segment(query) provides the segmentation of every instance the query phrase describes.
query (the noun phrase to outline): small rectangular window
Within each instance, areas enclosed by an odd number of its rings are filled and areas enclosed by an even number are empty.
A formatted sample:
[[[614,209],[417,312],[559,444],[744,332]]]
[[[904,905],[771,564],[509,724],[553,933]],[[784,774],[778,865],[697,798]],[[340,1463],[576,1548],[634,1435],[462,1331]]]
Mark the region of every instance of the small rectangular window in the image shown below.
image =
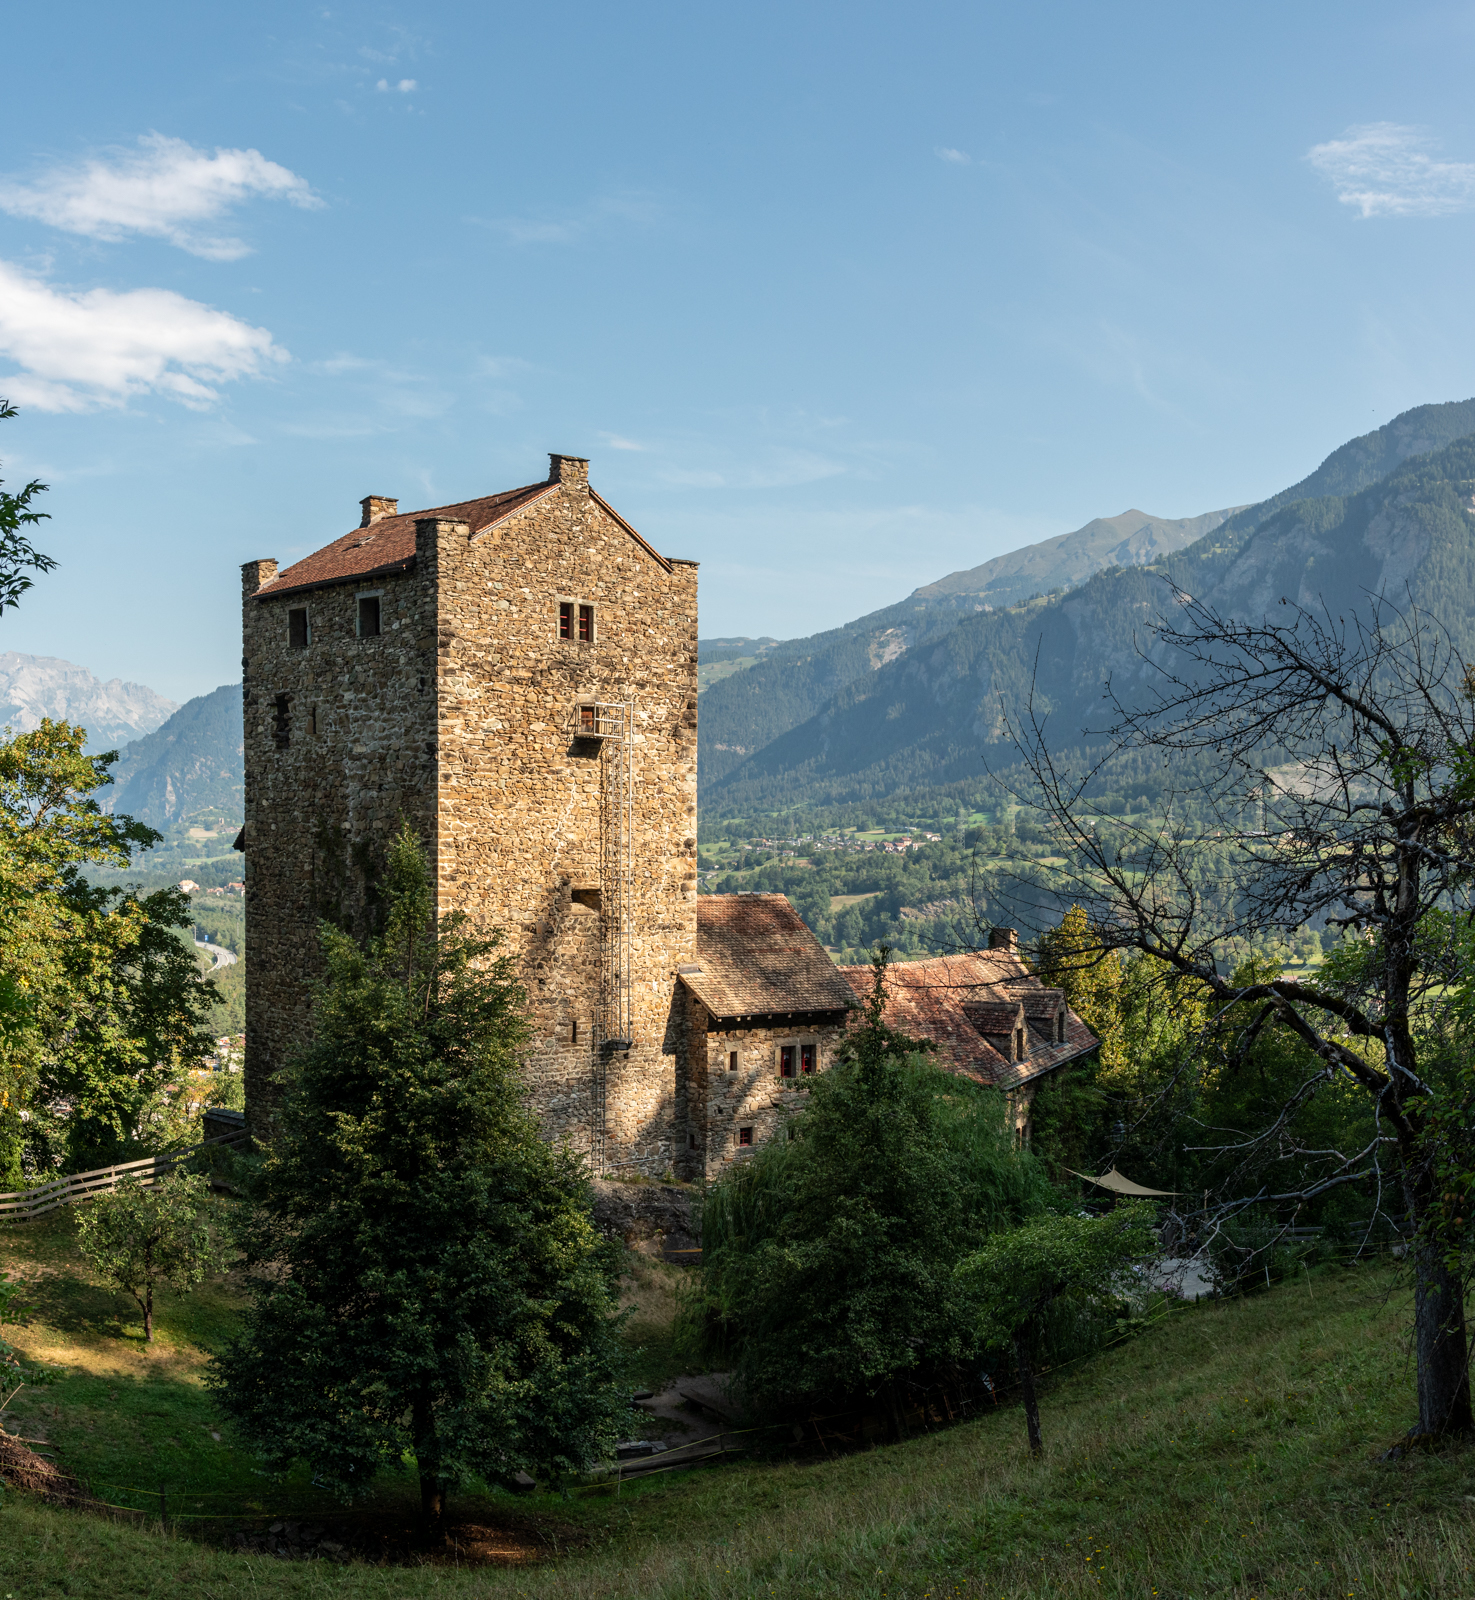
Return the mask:
[[[801,1064],[801,1073],[810,1074],[816,1070],[816,1047],[814,1043],[806,1043],[800,1046]]]
[[[728,1066],[729,1071],[737,1072],[739,1063],[738,1051],[733,1051],[729,1053]]]
[[[780,1046],[780,1073],[782,1077],[791,1078],[795,1076],[795,1066],[796,1048],[792,1045]]]
[[[688,1148],[694,1150],[697,1148],[697,1137],[695,1132],[689,1132],[688,1143]]]
[[[1058,1015],[1057,1022],[1057,1042],[1062,1043],[1066,1042],[1066,1017],[1063,1012]]]
[[[569,640],[573,638],[573,614],[574,608],[571,602],[560,602],[558,607],[559,615],[559,626],[558,637],[562,640]]]
[[[578,642],[589,643],[594,642],[594,614],[592,606],[580,604],[578,608]]]
[[[592,734],[597,731],[597,708],[591,704],[578,707],[579,715],[579,727],[581,732]]]
[[[361,596],[358,602],[358,637],[363,638],[379,636],[381,629],[381,608],[379,596]]]
[[[318,733],[318,714],[316,706],[312,706],[309,711],[308,718],[308,731],[311,736],[316,736]]]
[[[288,611],[289,633],[289,647],[295,649],[306,649],[309,643],[308,626],[308,614],[306,608],[293,608]]]
[[[744,1147],[753,1145],[753,1128],[749,1126],[739,1128],[739,1145]]]
[[[1021,1029],[1015,1029],[1015,1059],[1023,1061],[1027,1053],[1026,1046],[1025,1031]]]

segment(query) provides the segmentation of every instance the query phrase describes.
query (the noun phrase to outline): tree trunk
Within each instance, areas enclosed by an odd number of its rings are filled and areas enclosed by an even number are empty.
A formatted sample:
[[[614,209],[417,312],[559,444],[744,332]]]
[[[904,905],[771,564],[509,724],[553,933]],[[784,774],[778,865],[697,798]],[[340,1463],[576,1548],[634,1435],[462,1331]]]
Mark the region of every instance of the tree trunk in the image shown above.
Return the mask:
[[[1426,1241],[1415,1244],[1415,1334],[1419,1420],[1418,1433],[1427,1436],[1469,1434],[1473,1429],[1467,1339],[1462,1290],[1458,1277],[1450,1272],[1438,1242]]]
[[[1026,1322],[1016,1333],[1014,1340],[1014,1349],[1020,1380],[1031,1455],[1038,1456],[1042,1454],[1042,1442],[1040,1428],[1039,1409],[1029,1348],[1032,1325]]]
[[[153,1304],[152,1283],[146,1287],[143,1305],[145,1338],[146,1343],[151,1343],[153,1335]]]
[[[444,1481],[440,1469],[438,1436],[435,1429],[433,1408],[429,1394],[422,1392],[414,1400],[412,1421],[421,1495],[421,1532],[426,1544],[437,1545],[444,1540]]]

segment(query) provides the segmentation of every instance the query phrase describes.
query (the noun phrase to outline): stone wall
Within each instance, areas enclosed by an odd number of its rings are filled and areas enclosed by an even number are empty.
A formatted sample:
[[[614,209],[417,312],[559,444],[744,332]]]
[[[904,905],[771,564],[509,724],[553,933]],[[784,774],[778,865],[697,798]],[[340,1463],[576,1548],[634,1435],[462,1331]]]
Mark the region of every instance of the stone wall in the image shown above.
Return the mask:
[[[686,1120],[687,1144],[677,1170],[691,1182],[715,1180],[729,1165],[783,1132],[786,1122],[801,1109],[813,1078],[781,1076],[781,1048],[792,1045],[796,1052],[796,1072],[800,1063],[798,1051],[805,1043],[814,1046],[815,1075],[834,1065],[846,1035],[846,1024],[827,1015],[786,1017],[742,1026],[710,1017],[701,1002],[688,992],[686,1002],[689,1043],[689,1108]],[[742,1142],[742,1130],[751,1130],[751,1146]]]
[[[449,518],[417,521],[415,566],[403,576],[254,599],[276,563],[251,563],[243,572],[248,894],[247,1088],[253,1126],[270,1113],[270,1079],[309,1033],[311,984],[320,969],[315,924],[324,914],[362,932],[373,914],[373,874],[402,814],[420,831],[432,855],[441,911],[464,910],[482,927],[500,929],[526,983],[534,1035],[528,1061],[529,1094],[548,1134],[590,1157],[596,1171],[657,1176],[671,1171],[683,1143],[685,1104],[677,1069],[685,1028],[674,971],[695,949],[697,571],[694,563],[663,560],[589,490],[585,461],[554,456],[550,490],[482,533]],[[631,761],[630,1049],[599,1046],[602,953],[609,941],[609,866],[601,849],[624,788],[616,781],[622,757]],[[576,707],[598,701],[628,707],[624,744],[579,736]],[[559,604],[593,607],[593,640],[559,638]],[[356,637],[357,597],[381,595],[381,636]],[[292,647],[287,613],[307,608],[309,645]]]
[[[404,816],[434,845],[435,702],[434,685],[435,608],[433,591],[421,573],[327,587],[263,602],[254,598],[260,584],[275,574],[275,563],[249,563],[243,570],[243,674],[247,877],[245,903],[248,968],[246,1063],[249,1121],[260,1134],[272,1103],[272,1078],[309,1035],[312,986],[322,973],[317,924],[324,918],[362,934],[373,916],[373,883],[386,846]],[[382,632],[376,637],[358,637],[359,596],[379,596]],[[289,637],[289,611],[308,613],[309,644],[295,649]]]

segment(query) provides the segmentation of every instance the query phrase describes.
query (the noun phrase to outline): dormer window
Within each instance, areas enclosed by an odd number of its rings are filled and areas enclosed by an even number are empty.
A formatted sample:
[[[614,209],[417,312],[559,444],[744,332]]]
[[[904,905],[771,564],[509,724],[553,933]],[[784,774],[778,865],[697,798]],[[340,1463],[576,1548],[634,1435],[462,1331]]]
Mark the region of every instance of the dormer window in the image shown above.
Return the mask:
[[[1022,1027],[1017,1027],[1014,1033],[1014,1055],[1016,1061],[1023,1061],[1028,1057],[1026,1029]]]
[[[1066,1015],[1063,1011],[1058,1014],[1057,1019],[1056,1043],[1062,1043],[1066,1042]]]

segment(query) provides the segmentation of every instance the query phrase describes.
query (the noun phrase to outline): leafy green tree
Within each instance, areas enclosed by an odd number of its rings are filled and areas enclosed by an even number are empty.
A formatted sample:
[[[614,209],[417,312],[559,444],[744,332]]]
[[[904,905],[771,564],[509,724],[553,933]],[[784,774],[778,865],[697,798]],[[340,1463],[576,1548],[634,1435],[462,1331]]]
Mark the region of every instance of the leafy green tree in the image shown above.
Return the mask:
[[[914,1042],[884,1022],[886,955],[876,955],[873,989],[844,1059],[809,1084],[809,1104],[791,1126],[796,1138],[771,1142],[720,1180],[703,1209],[704,1280],[710,1309],[735,1354],[740,1380],[757,1405],[776,1410],[847,1398],[881,1397],[900,1433],[902,1387],[910,1377],[947,1372],[969,1356],[975,1342],[953,1264],[990,1234],[1047,1203],[1051,1193],[1032,1157],[1015,1149],[1003,1096],[932,1067]]]
[[[1042,1447],[1035,1369],[1036,1352],[1047,1313],[1062,1300],[1099,1301],[1120,1292],[1127,1268],[1154,1253],[1153,1206],[1147,1201],[1125,1202],[1102,1218],[1044,1215],[997,1235],[957,1266],[957,1280],[975,1300],[980,1338],[990,1348],[1011,1348],[1020,1380],[1031,1453],[1040,1455]]]
[[[620,1250],[594,1232],[586,1172],[571,1152],[545,1144],[523,1102],[518,1061],[527,1036],[523,995],[495,938],[477,937],[458,914],[436,921],[431,881],[417,840],[406,828],[393,844],[380,885],[387,914],[385,932],[362,946],[326,923],[321,930],[328,974],[316,1010],[316,1041],[292,1064],[243,1235],[252,1276],[244,1332],[216,1363],[213,1381],[219,1403],[274,1465],[308,1459],[319,1479],[349,1498],[410,1452],[416,1457],[426,1533],[438,1534],[447,1490],[473,1476],[509,1484],[520,1470],[555,1480],[609,1452],[628,1403],[618,1386],[615,1299]]]
[[[0,490],[0,612],[17,605],[21,594],[33,586],[34,580],[26,575],[26,568],[43,573],[57,566],[53,559],[35,550],[26,531],[50,515],[34,509],[33,500],[48,487],[34,479],[18,493]],[[17,414],[16,407],[0,398],[0,420],[8,420]]]
[[[135,850],[155,844],[161,836],[129,817],[105,815],[95,796],[108,783],[113,754],[85,755],[85,729],[45,718],[36,730],[0,741],[0,1185],[19,1187],[26,1166],[47,1173],[123,1159],[144,1145],[167,1145],[175,1132],[185,1075],[212,1043],[203,1027],[215,992],[198,978],[193,951],[176,936],[190,925],[187,899],[173,888],[148,894],[94,887],[84,875],[89,864],[126,869]]]
[[[87,1263],[112,1286],[132,1297],[143,1316],[145,1342],[153,1342],[154,1292],[161,1285],[185,1294],[212,1272],[223,1270],[230,1256],[228,1239],[210,1199],[208,1181],[200,1175],[177,1170],[150,1187],[133,1178],[124,1179],[115,1189],[94,1196],[77,1211],[78,1246]]]

